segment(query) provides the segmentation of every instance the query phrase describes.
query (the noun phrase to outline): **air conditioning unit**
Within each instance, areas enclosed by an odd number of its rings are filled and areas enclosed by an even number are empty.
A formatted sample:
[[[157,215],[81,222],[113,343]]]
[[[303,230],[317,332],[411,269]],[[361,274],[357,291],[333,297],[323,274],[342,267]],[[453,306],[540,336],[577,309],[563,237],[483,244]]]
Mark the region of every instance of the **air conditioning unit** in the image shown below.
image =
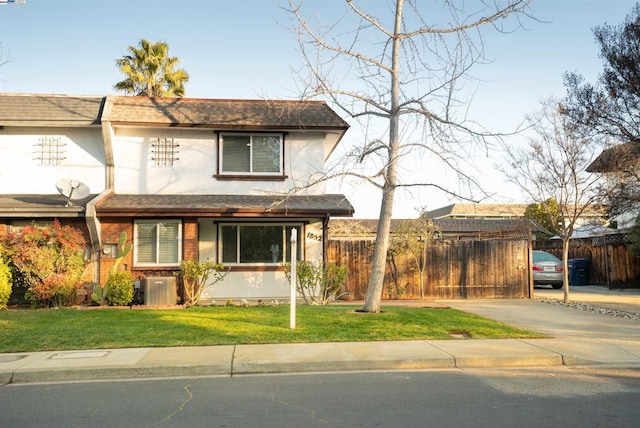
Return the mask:
[[[144,279],[144,305],[175,305],[177,301],[177,295],[176,278],[172,276],[170,277],[148,277]]]

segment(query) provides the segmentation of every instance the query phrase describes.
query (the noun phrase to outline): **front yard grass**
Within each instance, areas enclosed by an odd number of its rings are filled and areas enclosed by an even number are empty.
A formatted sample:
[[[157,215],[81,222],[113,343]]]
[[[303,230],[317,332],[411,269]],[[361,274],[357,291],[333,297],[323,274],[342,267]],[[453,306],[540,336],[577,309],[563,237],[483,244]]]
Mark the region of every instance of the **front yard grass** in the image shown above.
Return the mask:
[[[540,334],[513,327],[454,309],[395,307],[382,307],[383,313],[377,314],[356,313],[357,306],[297,306],[296,329],[289,329],[289,306],[219,307],[193,307],[186,309],[152,310],[108,309],[89,310],[65,309],[20,309],[0,311],[0,353],[21,352],[141,347],[198,346],[245,344],[403,340],[426,340],[449,339],[461,334],[474,339],[503,338],[539,338]]]

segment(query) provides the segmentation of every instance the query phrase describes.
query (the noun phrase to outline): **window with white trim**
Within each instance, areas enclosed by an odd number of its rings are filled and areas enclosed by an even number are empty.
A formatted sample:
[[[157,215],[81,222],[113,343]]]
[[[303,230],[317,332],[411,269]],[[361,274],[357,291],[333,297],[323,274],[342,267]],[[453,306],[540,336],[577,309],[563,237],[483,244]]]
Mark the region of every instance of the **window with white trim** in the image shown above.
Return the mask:
[[[302,226],[291,224],[263,223],[242,223],[232,224],[220,223],[219,228],[219,252],[222,264],[241,264],[278,265],[291,261],[291,243],[290,239],[292,229],[297,229],[297,258],[302,259]]]
[[[182,224],[180,220],[145,220],[134,220],[134,266],[178,266],[181,260],[182,248]]]
[[[283,134],[253,134],[231,133],[220,133],[220,141],[219,172],[224,175],[283,175]]]

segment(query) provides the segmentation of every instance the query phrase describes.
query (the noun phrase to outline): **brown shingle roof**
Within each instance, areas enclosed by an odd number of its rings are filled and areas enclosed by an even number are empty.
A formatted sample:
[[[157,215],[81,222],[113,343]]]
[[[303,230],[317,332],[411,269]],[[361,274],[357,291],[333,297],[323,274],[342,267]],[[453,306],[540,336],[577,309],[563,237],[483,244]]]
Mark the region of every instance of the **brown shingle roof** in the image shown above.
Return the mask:
[[[165,126],[202,127],[225,129],[338,129],[346,131],[348,124],[323,102],[317,101],[240,100],[132,97],[128,96],[108,96],[109,103],[113,103],[108,114],[108,119],[117,124],[144,124]]]
[[[593,173],[600,172],[606,172],[621,171],[632,166],[635,166],[640,159],[640,141],[632,141],[625,143],[615,145],[602,151],[602,152],[591,164],[587,166],[586,170]]]
[[[96,206],[96,211],[99,216],[182,216],[186,215],[199,216],[243,216],[262,217],[292,215],[325,215],[348,216],[353,215],[354,209],[345,196],[333,194],[305,196],[300,195],[286,196],[251,195],[146,195],[114,194],[100,201]]]
[[[74,125],[78,126],[99,125],[105,97],[92,96],[51,95],[37,94],[5,94],[0,94],[0,126],[55,126]]]
[[[278,130],[297,129],[346,131],[350,126],[323,101],[264,100],[236,100],[181,98],[158,98],[123,96],[89,96],[34,94],[5,94],[0,94],[0,126],[32,126],[99,125],[102,120],[109,120],[117,124],[132,125],[190,127],[203,127],[221,129],[247,129]]]

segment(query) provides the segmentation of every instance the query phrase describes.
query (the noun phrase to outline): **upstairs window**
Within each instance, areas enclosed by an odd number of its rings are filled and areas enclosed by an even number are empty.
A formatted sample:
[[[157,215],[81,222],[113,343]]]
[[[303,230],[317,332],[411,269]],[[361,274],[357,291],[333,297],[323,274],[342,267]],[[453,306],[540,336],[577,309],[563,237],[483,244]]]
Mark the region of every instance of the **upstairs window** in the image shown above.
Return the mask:
[[[283,136],[279,134],[251,134],[225,133],[220,135],[220,157],[219,170],[221,175],[257,175],[274,176],[283,174]]]

